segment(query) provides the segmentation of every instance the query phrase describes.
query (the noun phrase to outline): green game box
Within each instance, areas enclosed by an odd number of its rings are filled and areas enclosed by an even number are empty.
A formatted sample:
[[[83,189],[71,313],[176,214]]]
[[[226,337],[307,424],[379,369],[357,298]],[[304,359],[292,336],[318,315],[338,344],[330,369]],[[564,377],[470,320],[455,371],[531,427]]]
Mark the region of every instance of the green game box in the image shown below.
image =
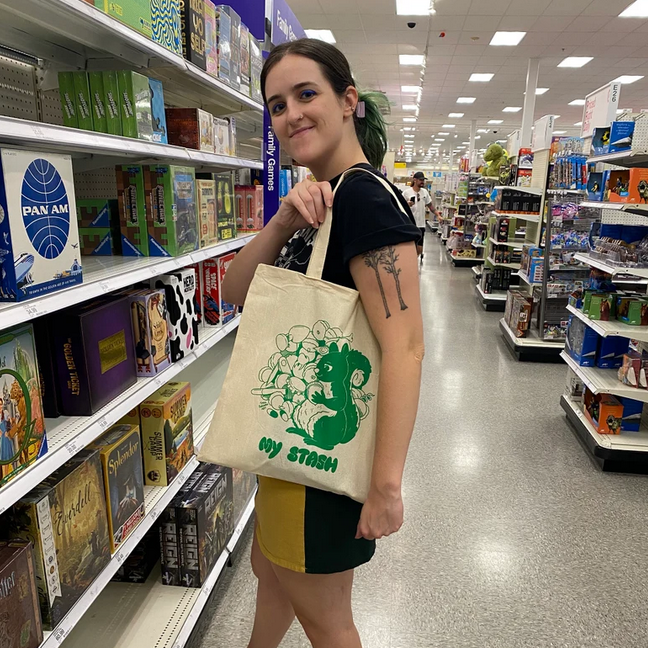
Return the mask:
[[[93,118],[93,126],[95,131],[103,133],[107,133],[107,119],[105,105],[105,95],[103,77],[103,72],[90,72],[88,75],[90,87],[91,103]]]
[[[151,100],[149,81],[147,77],[135,72],[125,70],[118,72],[118,81],[120,98],[122,125],[122,134],[127,137],[153,141],[153,126]]]
[[[58,77],[59,85],[59,89],[64,125],[68,127],[78,128],[78,120],[76,111],[76,107],[74,85],[74,72],[59,72]]]
[[[140,165],[117,166],[117,182],[122,253],[123,256],[149,256],[144,176],[144,168]]]
[[[85,130],[93,130],[93,119],[91,107],[90,91],[88,75],[85,71],[73,72],[75,101],[78,123],[78,127]]]
[[[107,133],[114,135],[122,135],[121,106],[119,95],[118,71],[102,71],[104,92],[104,102],[106,113]]]
[[[116,19],[148,37],[152,39],[152,21],[150,0],[122,0],[119,3],[114,0],[94,0],[95,6]]]

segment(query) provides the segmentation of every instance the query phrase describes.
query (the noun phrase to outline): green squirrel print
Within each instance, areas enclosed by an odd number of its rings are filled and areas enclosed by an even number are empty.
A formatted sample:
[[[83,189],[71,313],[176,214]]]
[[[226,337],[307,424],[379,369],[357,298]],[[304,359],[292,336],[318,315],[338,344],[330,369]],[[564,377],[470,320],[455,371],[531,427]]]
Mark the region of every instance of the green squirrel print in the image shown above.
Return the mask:
[[[302,325],[293,326],[288,333],[276,336],[277,351],[269,358],[268,365],[259,372],[260,387],[252,389],[252,394],[261,398],[260,408],[276,419],[280,418],[288,424],[286,432],[301,436],[306,444],[332,451],[338,444],[346,444],[355,438],[362,420],[367,417],[374,395],[363,391],[372,373],[371,362],[359,351],[351,348],[353,337],[344,335],[343,331],[321,320],[310,327]]]

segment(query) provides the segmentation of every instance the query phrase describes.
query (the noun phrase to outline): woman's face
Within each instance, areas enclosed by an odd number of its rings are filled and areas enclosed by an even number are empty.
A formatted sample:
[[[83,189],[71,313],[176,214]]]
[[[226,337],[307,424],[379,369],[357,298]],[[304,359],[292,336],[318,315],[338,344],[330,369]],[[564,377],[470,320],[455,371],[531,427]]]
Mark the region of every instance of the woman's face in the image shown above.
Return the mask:
[[[353,114],[352,98],[340,99],[322,73],[318,63],[302,56],[294,55],[287,55],[271,70],[266,79],[266,94],[274,131],[286,153],[305,166],[315,166],[336,150],[342,138],[344,118]]]

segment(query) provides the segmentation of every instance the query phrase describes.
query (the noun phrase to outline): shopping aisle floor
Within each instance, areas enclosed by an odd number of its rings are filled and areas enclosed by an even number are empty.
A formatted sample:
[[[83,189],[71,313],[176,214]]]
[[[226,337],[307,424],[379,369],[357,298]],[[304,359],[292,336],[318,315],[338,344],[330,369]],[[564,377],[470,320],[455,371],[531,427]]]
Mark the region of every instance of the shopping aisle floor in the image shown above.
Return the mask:
[[[648,477],[603,473],[595,467],[570,430],[558,402],[567,373],[564,365],[518,363],[513,359],[498,330],[499,313],[485,313],[475,299],[471,269],[453,269],[437,237],[428,236],[421,284],[427,347],[418,420],[408,460],[404,489],[406,522],[400,533],[380,542],[373,562],[358,570],[354,595],[355,614],[365,648],[631,648],[648,646]],[[248,559],[251,533],[246,547],[221,584],[192,648],[246,648],[252,622],[255,586]],[[302,631],[295,625],[282,645],[288,648],[309,647]]]

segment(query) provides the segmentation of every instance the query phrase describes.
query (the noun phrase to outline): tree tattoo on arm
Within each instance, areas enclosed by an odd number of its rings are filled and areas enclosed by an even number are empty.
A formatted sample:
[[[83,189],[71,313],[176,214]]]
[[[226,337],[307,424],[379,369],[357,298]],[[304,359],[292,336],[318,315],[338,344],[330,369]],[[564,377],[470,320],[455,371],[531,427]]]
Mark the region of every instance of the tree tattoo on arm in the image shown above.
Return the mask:
[[[396,254],[394,246],[387,246],[367,252],[362,255],[366,265],[374,270],[378,284],[387,320],[392,315],[388,304],[380,274],[380,268],[383,267],[387,274],[391,275],[394,279],[399,300],[400,310],[403,311],[408,308],[407,304],[403,300],[399,275],[402,270],[395,265],[400,257]]]

